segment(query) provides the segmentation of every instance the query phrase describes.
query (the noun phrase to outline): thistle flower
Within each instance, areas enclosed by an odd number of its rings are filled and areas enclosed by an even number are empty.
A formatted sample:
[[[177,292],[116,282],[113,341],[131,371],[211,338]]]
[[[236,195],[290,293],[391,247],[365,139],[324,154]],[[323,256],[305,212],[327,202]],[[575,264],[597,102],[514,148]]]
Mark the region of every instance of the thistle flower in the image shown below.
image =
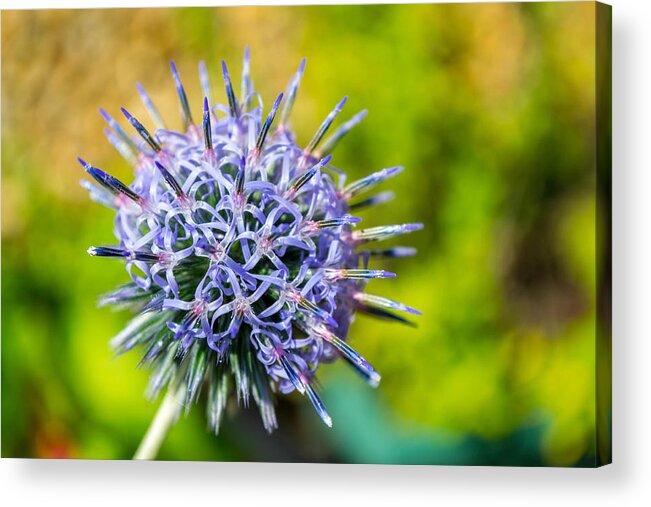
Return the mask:
[[[325,119],[305,148],[298,147],[288,121],[306,63],[303,59],[285,94],[280,94],[266,114],[249,75],[248,49],[244,58],[241,98],[236,98],[226,64],[221,62],[228,105],[211,105],[211,86],[204,62],[198,66],[204,96],[202,122],[196,124],[179,74],[173,62],[171,66],[183,123],[183,132],[169,130],[141,84],[136,87],[156,129],[151,131],[125,109],[120,110],[131,127],[124,127],[103,109],[108,140],[135,169],[135,180],[128,185],[79,158],[80,163],[94,181],[81,181],[94,200],[115,210],[116,246],[95,246],[88,249],[90,256],[121,258],[132,281],[103,296],[100,303],[132,308],[138,314],[111,342],[118,354],[137,348],[145,349],[141,364],[150,366],[152,372],[148,392],[151,397],[168,388],[181,392],[186,411],[205,388],[209,426],[217,433],[231,389],[231,378],[238,401],[247,406],[253,396],[267,432],[278,427],[274,407],[275,394],[296,391],[308,397],[323,422],[331,427],[331,419],[317,393],[316,374],[320,365],[342,356],[371,386],[378,386],[380,374],[345,341],[356,311],[410,323],[395,312],[418,314],[412,307],[365,292],[368,280],[393,277],[394,273],[368,268],[372,256],[397,257],[413,255],[415,250],[401,247],[370,251],[367,244],[420,229],[421,223],[357,229],[360,219],[350,212],[388,200],[387,192],[359,198],[373,187],[402,171],[401,166],[383,169],[347,185],[345,175],[334,166],[331,153],[343,136],[367,114],[363,111],[324,138],[347,101],[344,97]]]

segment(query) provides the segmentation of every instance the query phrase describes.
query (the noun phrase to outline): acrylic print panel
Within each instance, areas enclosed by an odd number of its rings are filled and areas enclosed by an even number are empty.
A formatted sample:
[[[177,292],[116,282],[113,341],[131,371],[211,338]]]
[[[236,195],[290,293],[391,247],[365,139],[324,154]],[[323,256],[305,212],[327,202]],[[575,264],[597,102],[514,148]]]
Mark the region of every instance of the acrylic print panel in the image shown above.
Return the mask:
[[[589,2],[20,11],[2,12],[2,456],[12,457],[481,465],[594,466],[610,462],[610,7]]]

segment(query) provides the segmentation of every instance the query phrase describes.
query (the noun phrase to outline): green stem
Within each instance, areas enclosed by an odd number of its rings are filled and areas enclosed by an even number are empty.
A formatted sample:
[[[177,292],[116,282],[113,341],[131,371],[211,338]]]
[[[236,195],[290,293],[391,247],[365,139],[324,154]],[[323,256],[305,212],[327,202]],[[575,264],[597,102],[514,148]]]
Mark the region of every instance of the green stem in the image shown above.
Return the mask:
[[[182,382],[181,385],[168,390],[155,416],[136,452],[133,459],[138,460],[154,460],[170,428],[176,420],[179,414],[183,400],[184,391]]]

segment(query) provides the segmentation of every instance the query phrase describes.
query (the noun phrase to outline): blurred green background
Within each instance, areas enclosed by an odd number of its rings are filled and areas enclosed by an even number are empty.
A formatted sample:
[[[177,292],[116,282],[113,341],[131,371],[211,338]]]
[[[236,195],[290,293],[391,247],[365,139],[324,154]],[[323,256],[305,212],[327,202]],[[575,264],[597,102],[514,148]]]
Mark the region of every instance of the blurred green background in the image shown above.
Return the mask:
[[[237,75],[244,46],[251,45],[253,79],[268,106],[306,55],[309,63],[292,118],[300,142],[304,144],[341,96],[349,95],[344,118],[366,107],[370,114],[336,150],[335,163],[355,178],[394,164],[408,169],[384,188],[396,190],[397,200],[362,214],[367,225],[423,221],[427,228],[399,242],[418,247],[418,257],[380,263],[400,275],[394,280],[372,283],[372,290],[423,310],[414,329],[359,316],[350,333],[351,342],[384,376],[379,390],[368,389],[345,365],[337,364],[320,369],[324,400],[334,419],[334,429],[325,428],[306,401],[294,395],[279,401],[280,430],[268,437],[255,410],[229,406],[226,424],[218,438],[206,430],[202,406],[172,428],[158,458],[177,460],[243,460],[588,466],[595,458],[595,5],[575,3],[28,11],[2,12],[2,457],[131,458],[158,405],[143,398],[148,372],[136,369],[138,353],[114,359],[107,343],[125,324],[130,315],[96,307],[96,297],[128,279],[122,263],[99,262],[84,253],[88,245],[112,243],[112,212],[92,203],[78,183],[83,174],[74,158],[80,155],[128,182],[131,170],[103,138],[100,105],[117,117],[121,106],[146,119],[134,85],[143,82],[168,121],[180,117],[168,61],[176,60],[197,117],[202,106],[196,64],[204,58],[211,72],[215,98],[226,101],[217,70],[223,57]]]

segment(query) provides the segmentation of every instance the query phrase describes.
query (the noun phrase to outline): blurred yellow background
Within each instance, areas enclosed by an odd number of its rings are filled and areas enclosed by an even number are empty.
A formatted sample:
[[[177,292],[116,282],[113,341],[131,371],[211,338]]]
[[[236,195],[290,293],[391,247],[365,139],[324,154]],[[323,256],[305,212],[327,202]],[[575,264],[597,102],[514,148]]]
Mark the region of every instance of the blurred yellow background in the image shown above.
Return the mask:
[[[399,278],[373,285],[374,291],[423,310],[416,329],[359,317],[349,334],[353,344],[383,375],[377,392],[365,386],[343,364],[322,367],[323,399],[333,416],[334,429],[324,428],[301,397],[280,400],[280,430],[267,437],[254,409],[230,407],[223,431],[217,438],[206,429],[202,409],[196,409],[173,428],[159,455],[160,459],[246,460],[590,466],[595,454],[595,5],[591,2],[565,3],[26,11],[2,12],[2,457],[66,457],[124,459],[131,456],[157,408],[143,397],[148,372],[136,369],[137,353],[114,359],[107,341],[125,325],[130,315],[96,307],[97,296],[128,279],[122,264],[94,260],[84,252],[89,245],[112,243],[112,213],[93,203],[78,183],[83,174],[75,159],[79,155],[128,183],[131,170],[105,140],[98,106],[118,117],[120,105],[142,118],[147,118],[134,86],[140,80],[172,127],[182,127],[168,61],[176,60],[196,117],[202,104],[196,63],[204,58],[211,73],[215,100],[226,102],[217,65],[223,57],[236,76],[245,45],[251,46],[253,81],[268,105],[286,85],[303,55],[309,60],[292,118],[300,143],[305,143],[342,95],[349,95],[344,118],[366,108],[370,115],[336,148],[335,163],[356,178],[391,165],[405,165],[406,171],[390,183],[398,198],[362,215],[367,225],[421,221],[427,227],[402,241],[419,249],[417,258],[382,261]]]

